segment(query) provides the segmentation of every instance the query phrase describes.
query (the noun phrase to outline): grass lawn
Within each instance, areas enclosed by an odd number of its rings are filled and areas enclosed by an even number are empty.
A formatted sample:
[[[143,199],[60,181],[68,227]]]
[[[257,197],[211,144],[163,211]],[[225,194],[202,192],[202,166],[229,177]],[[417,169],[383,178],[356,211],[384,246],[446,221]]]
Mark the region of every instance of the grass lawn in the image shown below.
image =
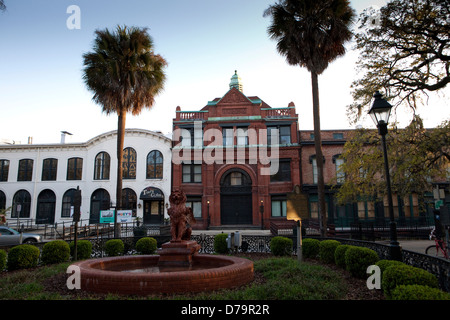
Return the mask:
[[[270,255],[267,259],[254,259],[255,279],[251,284],[235,289],[196,294],[174,295],[165,295],[157,294],[145,297],[125,297],[113,294],[103,295],[87,293],[80,290],[67,290],[65,280],[67,276],[66,272],[69,262],[47,266],[43,266],[31,269],[0,273],[0,299],[5,300],[62,300],[85,299],[92,300],[115,299],[158,299],[225,300],[333,300],[348,299],[349,282],[341,271],[326,265],[322,265],[316,262],[304,262],[300,264],[295,258],[287,257],[275,257]]]

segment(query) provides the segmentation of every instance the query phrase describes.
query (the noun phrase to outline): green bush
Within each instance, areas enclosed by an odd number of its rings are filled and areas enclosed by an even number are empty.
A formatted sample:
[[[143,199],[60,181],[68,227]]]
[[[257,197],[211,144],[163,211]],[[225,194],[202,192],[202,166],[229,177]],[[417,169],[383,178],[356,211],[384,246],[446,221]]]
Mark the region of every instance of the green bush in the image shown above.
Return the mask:
[[[390,299],[393,291],[397,286],[404,285],[422,285],[434,288],[438,288],[438,283],[437,279],[434,275],[427,271],[423,269],[404,264],[402,265],[393,265],[386,268],[382,275],[382,280],[381,285],[384,293],[386,297]]]
[[[270,244],[270,248],[272,253],[277,256],[290,255],[292,252],[293,243],[292,239],[286,237],[278,236],[277,236],[272,238]]]
[[[450,300],[450,294],[439,289],[426,286],[422,285],[400,285],[392,290],[390,299],[395,300]]]
[[[111,257],[114,256],[118,256],[123,254],[124,252],[124,244],[122,240],[120,239],[112,239],[105,242],[105,251],[106,255]]]
[[[341,244],[339,241],[335,240],[324,240],[320,242],[319,247],[319,254],[320,260],[324,263],[330,264],[335,262],[335,251],[337,247]]]
[[[381,274],[389,267],[395,265],[405,265],[403,262],[395,260],[390,260],[382,259],[384,260],[379,260],[376,264],[380,269]]]
[[[54,264],[64,262],[70,259],[70,248],[66,241],[60,240],[55,240],[45,244],[42,249],[41,259],[44,264]]]
[[[0,249],[0,272],[1,272],[5,269],[6,265],[6,260],[7,254],[5,250]]]
[[[319,253],[320,240],[310,238],[306,238],[302,240],[302,254],[304,258],[316,258]]]
[[[141,254],[152,254],[156,251],[157,245],[157,240],[151,237],[143,237],[136,242],[136,250]]]
[[[379,259],[378,254],[373,250],[368,248],[362,247],[352,246],[346,250],[345,255],[345,263],[347,271],[349,271],[352,276],[363,279],[367,277],[367,269],[370,265],[374,265]]]
[[[37,266],[40,253],[40,250],[35,246],[27,244],[23,244],[14,247],[9,251],[8,255],[7,264],[7,268],[9,271],[21,269],[31,268]]]
[[[223,233],[215,235],[214,240],[214,248],[215,252],[220,254],[224,254],[228,253],[227,241],[226,240],[228,236],[228,234]]]
[[[345,251],[346,253],[347,249],[351,247],[351,245],[345,245],[341,244],[336,248],[334,256],[336,265],[342,268],[346,269],[345,258]]]
[[[77,240],[77,260],[82,260],[91,258],[92,250],[92,243],[88,240]],[[75,245],[73,241],[70,244],[70,249],[71,255],[73,258],[74,254],[74,251]]]

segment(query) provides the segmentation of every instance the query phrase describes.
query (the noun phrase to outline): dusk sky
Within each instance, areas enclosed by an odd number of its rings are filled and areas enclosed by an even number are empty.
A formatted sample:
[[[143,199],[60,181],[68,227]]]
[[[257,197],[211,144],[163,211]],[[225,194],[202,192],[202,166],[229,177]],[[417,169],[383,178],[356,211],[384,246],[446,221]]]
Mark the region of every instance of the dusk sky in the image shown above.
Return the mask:
[[[167,0],[130,0],[126,1],[86,0],[5,0],[6,12],[0,12],[0,106],[2,111],[0,138],[26,143],[29,136],[33,136],[33,143],[59,143],[61,130],[73,133],[68,142],[84,142],[102,133],[117,129],[117,116],[101,113],[101,106],[95,104],[82,79],[83,54],[92,50],[95,29],[113,29],[118,25],[147,27],[155,45],[155,51],[168,61],[167,78],[164,92],[158,97],[152,110],[144,110],[140,116],[127,116],[127,128],[139,128],[170,133],[177,105],[184,111],[199,110],[216,97],[222,97],[229,89],[230,79],[236,69],[242,79],[244,95],[258,96],[273,108],[287,107],[292,100],[295,104],[301,130],[313,129],[311,87],[310,73],[304,68],[289,66],[276,50],[276,43],[268,38],[267,29],[271,21],[269,17],[263,18],[263,11],[276,0]],[[350,84],[356,77],[355,63],[358,56],[349,42],[347,55],[332,63],[319,79],[322,129],[353,129],[356,125],[349,125],[345,107],[351,103]],[[418,111],[425,120],[425,126],[433,127],[450,118],[448,99],[431,96],[429,104]],[[66,11],[72,4],[80,7],[80,29],[69,29],[66,23],[73,13]],[[352,0],[352,5],[358,14],[371,5],[382,7],[386,0]],[[411,118],[406,108],[396,112],[402,126]],[[368,117],[359,124],[367,127],[375,127]]]

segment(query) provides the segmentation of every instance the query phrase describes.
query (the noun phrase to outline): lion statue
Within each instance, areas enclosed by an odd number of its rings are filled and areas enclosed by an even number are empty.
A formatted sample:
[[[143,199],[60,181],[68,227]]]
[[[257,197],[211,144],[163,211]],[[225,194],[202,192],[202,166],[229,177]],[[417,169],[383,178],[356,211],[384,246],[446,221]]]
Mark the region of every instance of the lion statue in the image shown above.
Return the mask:
[[[192,208],[186,207],[185,205],[187,199],[185,193],[181,190],[174,190],[169,197],[170,207],[168,210],[169,217],[170,215],[172,241],[190,240],[191,235],[192,231],[190,224],[196,222],[195,217],[194,219]]]

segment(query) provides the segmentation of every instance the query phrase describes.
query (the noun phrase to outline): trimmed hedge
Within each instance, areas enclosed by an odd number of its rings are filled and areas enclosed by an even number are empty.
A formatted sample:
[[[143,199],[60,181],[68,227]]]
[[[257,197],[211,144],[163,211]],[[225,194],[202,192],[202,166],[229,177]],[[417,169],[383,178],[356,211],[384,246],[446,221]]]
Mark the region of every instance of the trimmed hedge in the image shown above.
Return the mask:
[[[339,241],[335,240],[324,240],[320,242],[319,247],[319,256],[321,261],[328,264],[335,263],[335,251],[337,247],[341,244]]]
[[[437,279],[434,275],[429,272],[425,270],[420,268],[414,267],[405,264],[403,265],[393,265],[386,268],[382,275],[382,279],[381,286],[386,297],[386,298],[390,299],[393,291],[397,286],[404,285],[423,285],[434,288],[438,288],[438,283]]]
[[[384,260],[379,260],[376,264],[380,269],[381,274],[389,267],[395,265],[406,265],[406,264],[400,261],[394,260],[390,260],[382,259]]]
[[[77,260],[82,260],[91,258],[92,250],[92,243],[88,240],[77,240]],[[69,244],[70,248],[71,255],[73,258],[74,254],[75,245],[73,241]]]
[[[105,242],[105,251],[106,255],[111,257],[114,256],[118,256],[123,254],[124,252],[124,244],[122,240],[120,239],[112,239]]]
[[[279,256],[287,255],[291,255],[292,251],[293,243],[292,239],[285,237],[280,236],[276,236],[271,239],[270,246],[271,251],[274,255]]]
[[[345,254],[347,250],[347,249],[351,247],[351,245],[346,245],[340,244],[335,250],[334,259],[335,257],[335,264],[340,267],[344,269],[346,269],[345,258]]]
[[[35,246],[27,244],[23,244],[14,247],[8,252],[7,267],[9,271],[21,269],[32,268],[37,266],[40,254],[40,250]]]
[[[41,259],[43,264],[53,264],[65,262],[69,260],[70,256],[70,248],[67,242],[60,240],[55,240],[45,244],[42,249]]]
[[[152,237],[143,237],[136,242],[136,250],[141,254],[152,254],[156,251],[157,247],[157,240]]]
[[[5,250],[1,249],[0,250],[0,272],[1,272],[5,269],[6,265],[6,260],[7,254]]]
[[[220,254],[224,254],[228,253],[227,241],[226,240],[228,236],[229,235],[225,233],[221,233],[214,236],[214,248],[215,252]]]
[[[345,254],[345,258],[346,270],[349,271],[352,276],[363,279],[367,278],[367,269],[370,265],[374,265],[379,259],[378,254],[373,250],[368,248],[362,247],[352,246],[346,250]]]
[[[450,300],[450,294],[439,289],[421,285],[413,284],[415,285],[400,285],[393,289],[391,293],[391,299],[394,300]]]
[[[302,254],[304,258],[316,258],[319,253],[320,241],[316,239],[308,238],[306,238],[302,240]]]

